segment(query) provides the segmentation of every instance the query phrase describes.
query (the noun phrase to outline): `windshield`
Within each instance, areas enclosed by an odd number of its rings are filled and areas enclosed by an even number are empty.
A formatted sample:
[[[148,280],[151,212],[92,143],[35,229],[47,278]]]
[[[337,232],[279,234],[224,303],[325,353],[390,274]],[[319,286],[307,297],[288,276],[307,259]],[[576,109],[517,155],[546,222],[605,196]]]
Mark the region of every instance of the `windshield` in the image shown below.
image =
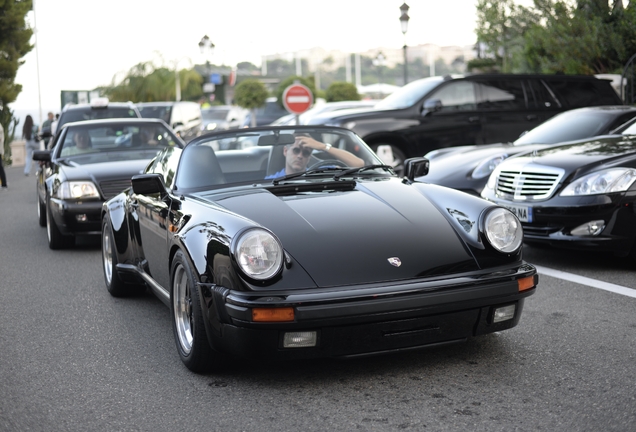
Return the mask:
[[[225,120],[230,110],[228,109],[205,109],[203,110],[202,111],[202,116],[204,120]]]
[[[376,104],[374,108],[382,110],[406,108],[412,106],[421,99],[429,92],[443,82],[443,77],[429,77],[412,82],[398,89],[390,95]]]
[[[184,149],[177,173],[176,184],[178,188],[199,188],[225,186],[236,184],[277,184],[272,181],[293,174],[300,173],[305,175],[293,180],[304,182],[317,179],[333,179],[334,175],[350,169],[382,164],[382,162],[359,137],[350,131],[325,127],[293,126],[261,128],[261,130],[243,129],[230,133],[208,135],[190,144]],[[348,174],[349,178],[356,176],[384,176],[393,175],[385,168],[367,168]]]
[[[78,155],[97,154],[104,155],[108,153],[119,152],[131,149],[140,149],[153,150],[155,153],[164,148],[170,146],[180,145],[178,138],[162,124],[158,122],[150,123],[113,123],[75,126],[69,125],[65,134],[60,139],[56,145],[56,151],[59,157],[69,157]]]
[[[63,113],[58,126],[58,131],[66,123],[89,120],[113,118],[138,118],[136,111],[127,107],[118,107],[96,108],[87,107],[83,109],[71,109]]]
[[[550,144],[587,138],[600,134],[614,118],[604,113],[591,111],[588,112],[576,110],[559,114],[555,116],[526,133],[514,142],[514,146],[519,146],[533,144]]]
[[[142,117],[147,118],[154,118],[161,119],[170,125],[170,121],[172,106],[138,106],[139,111]]]

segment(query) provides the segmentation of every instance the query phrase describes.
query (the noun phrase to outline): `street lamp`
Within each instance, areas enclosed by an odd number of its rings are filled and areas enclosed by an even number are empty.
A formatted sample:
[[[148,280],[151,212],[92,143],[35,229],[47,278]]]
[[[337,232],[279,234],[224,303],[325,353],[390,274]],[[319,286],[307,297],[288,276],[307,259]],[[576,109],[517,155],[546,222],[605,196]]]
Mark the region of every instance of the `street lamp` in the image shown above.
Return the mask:
[[[206,78],[204,81],[204,92],[206,92],[206,86],[209,82],[211,73],[210,68],[210,63],[209,59],[213,54],[215,46],[214,44],[207,35],[204,35],[199,43],[199,47],[202,53],[206,55]],[[207,92],[212,92],[215,90],[210,90]]]
[[[401,29],[404,36],[403,55],[404,53],[404,84],[407,85],[407,53],[406,34],[408,26],[408,22],[410,18],[408,14],[409,6],[405,3],[400,7],[401,15],[400,17]]]

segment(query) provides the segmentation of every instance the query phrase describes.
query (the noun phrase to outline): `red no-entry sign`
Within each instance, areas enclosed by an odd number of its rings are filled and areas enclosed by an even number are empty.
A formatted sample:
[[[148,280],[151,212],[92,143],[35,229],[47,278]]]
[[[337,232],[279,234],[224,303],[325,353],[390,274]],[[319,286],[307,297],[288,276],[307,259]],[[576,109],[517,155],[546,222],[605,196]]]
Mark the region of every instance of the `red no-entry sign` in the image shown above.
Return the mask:
[[[283,93],[283,105],[291,114],[301,114],[310,108],[313,103],[313,96],[309,88],[301,84],[295,83],[286,88]]]

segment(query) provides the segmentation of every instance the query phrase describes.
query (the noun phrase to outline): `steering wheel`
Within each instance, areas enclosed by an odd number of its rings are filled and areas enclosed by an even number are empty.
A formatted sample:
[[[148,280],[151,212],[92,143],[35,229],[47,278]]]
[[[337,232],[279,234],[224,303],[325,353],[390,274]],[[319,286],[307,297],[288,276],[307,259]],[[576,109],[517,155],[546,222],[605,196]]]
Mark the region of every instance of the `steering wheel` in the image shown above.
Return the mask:
[[[306,169],[308,171],[315,169],[322,166],[331,166],[335,165],[341,167],[346,168],[349,166],[348,165],[341,161],[336,159],[325,159],[313,164]]]

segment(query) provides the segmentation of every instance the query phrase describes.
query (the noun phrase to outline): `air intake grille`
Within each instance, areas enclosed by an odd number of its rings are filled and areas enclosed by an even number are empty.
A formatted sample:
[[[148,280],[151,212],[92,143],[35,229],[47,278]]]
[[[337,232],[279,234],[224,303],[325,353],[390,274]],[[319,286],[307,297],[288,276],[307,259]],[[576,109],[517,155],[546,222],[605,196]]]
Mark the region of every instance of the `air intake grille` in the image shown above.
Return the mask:
[[[498,196],[521,201],[533,200],[537,200],[549,198],[558,184],[563,174],[562,170],[552,170],[546,171],[534,168],[531,170],[501,170],[497,178],[496,191]]]
[[[100,185],[101,190],[104,197],[107,200],[115,196],[121,192],[125,189],[131,186],[131,179],[120,179],[118,180],[114,180],[101,182]]]

